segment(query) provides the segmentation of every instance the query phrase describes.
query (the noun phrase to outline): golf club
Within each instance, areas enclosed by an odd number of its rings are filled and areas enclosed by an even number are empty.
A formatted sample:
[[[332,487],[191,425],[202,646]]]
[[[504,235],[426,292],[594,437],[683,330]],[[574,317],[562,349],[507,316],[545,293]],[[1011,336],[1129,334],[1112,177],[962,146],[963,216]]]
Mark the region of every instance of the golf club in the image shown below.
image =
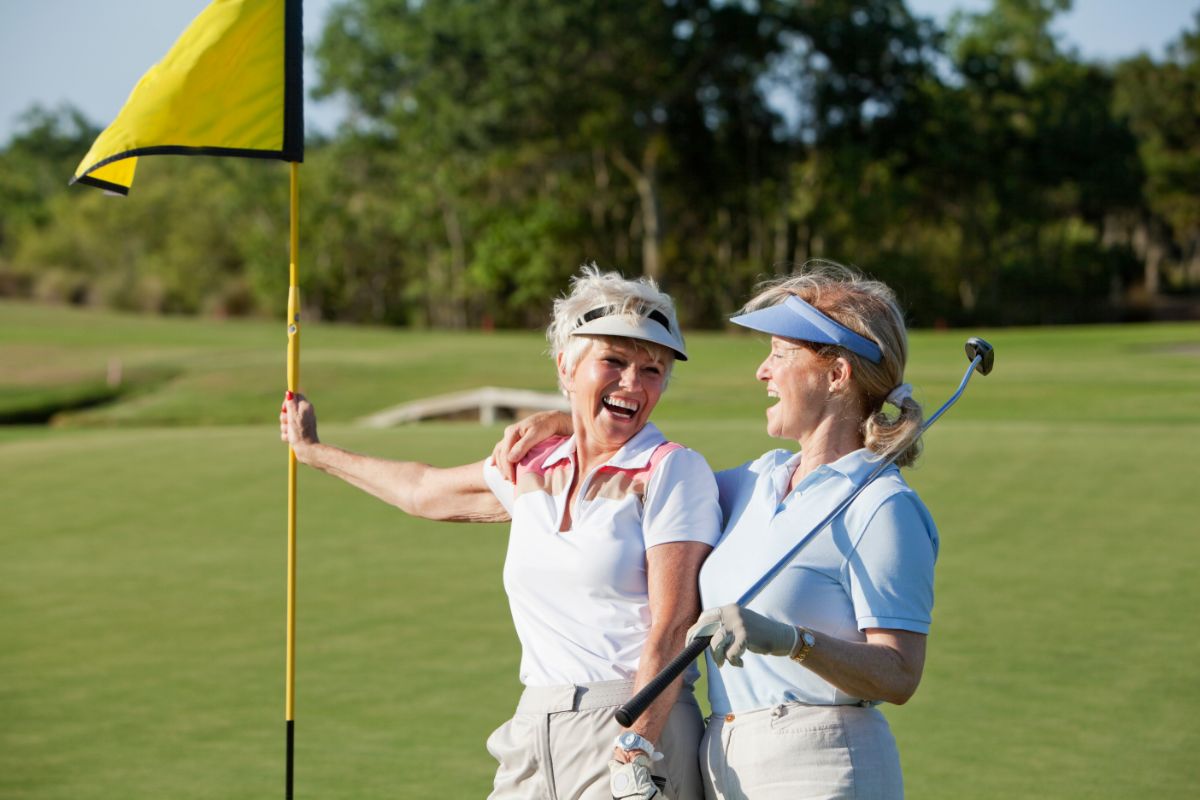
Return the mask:
[[[615,712],[614,717],[623,727],[629,727],[662,692],[677,677],[702,653],[711,640],[711,636],[698,637],[670,662],[646,685]],[[882,460],[853,492],[794,545],[784,556],[737,601],[737,605],[745,607],[781,572],[811,540],[852,504],[859,493],[886,469],[899,456],[898,452]],[[982,338],[972,337],[965,344],[966,355],[971,362],[956,392],[930,417],[921,426],[918,436],[924,434],[962,395],[973,373],[990,374],[994,364],[994,348]]]

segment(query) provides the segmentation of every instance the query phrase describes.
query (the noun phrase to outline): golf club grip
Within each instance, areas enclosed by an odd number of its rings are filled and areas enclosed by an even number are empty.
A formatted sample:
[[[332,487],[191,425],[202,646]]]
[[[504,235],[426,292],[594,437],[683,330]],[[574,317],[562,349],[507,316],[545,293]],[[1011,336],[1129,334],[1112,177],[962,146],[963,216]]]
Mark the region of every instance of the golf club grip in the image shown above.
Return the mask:
[[[712,636],[700,636],[687,646],[649,682],[614,713],[615,719],[624,727],[629,727],[657,698],[707,647]]]

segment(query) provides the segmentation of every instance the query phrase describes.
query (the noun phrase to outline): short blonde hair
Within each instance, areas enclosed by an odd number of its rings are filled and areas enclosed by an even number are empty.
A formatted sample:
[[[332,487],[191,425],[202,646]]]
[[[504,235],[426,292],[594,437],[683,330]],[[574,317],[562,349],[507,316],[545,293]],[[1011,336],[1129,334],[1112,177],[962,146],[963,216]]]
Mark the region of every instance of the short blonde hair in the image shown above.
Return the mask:
[[[796,273],[758,285],[755,296],[744,306],[743,313],[775,305],[794,294],[845,327],[878,344],[883,357],[877,364],[839,345],[803,342],[820,356],[829,359],[844,357],[851,365],[852,381],[857,390],[864,417],[861,423],[865,446],[882,457],[898,454],[895,463],[901,467],[913,464],[921,452],[920,429],[923,419],[922,406],[910,397],[903,400],[896,417],[889,417],[883,410],[884,402],[891,391],[903,383],[908,351],[906,326],[894,292],[884,283],[867,278],[855,270],[832,261],[816,260],[805,263]]]
[[[615,309],[614,313],[639,319],[654,311],[662,313],[669,321],[668,328],[683,342],[672,299],[658,288],[654,280],[649,278],[627,279],[614,271],[602,272],[595,263],[582,265],[579,275],[572,277],[568,293],[555,299],[552,312],[552,320],[546,332],[551,357],[556,361],[561,352],[564,359],[564,371],[570,375],[598,337],[587,335],[572,336],[572,332],[579,326],[584,315],[595,309],[607,307]],[[657,343],[622,337],[605,337],[623,341],[649,353],[664,363],[664,389],[668,382],[675,359],[674,351]]]

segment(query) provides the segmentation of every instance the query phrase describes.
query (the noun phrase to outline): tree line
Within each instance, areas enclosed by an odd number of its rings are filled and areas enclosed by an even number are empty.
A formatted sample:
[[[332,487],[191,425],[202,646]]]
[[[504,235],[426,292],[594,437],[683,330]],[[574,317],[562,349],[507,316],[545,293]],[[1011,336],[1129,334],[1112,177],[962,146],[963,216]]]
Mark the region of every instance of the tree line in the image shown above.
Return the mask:
[[[1143,54],[1111,63],[1088,61],[1056,39],[1049,26],[1070,0],[996,0],[986,13],[956,14],[945,29],[912,14],[902,0],[344,0],[333,7],[314,51],[320,77],[315,95],[340,97],[349,115],[334,135],[310,138],[301,175],[301,280],[306,313],[326,319],[446,327],[541,325],[551,298],[584,261],[655,278],[677,298],[686,325],[718,327],[761,279],[816,257],[849,263],[897,287],[914,325],[1021,324],[1122,320],[1194,313],[1200,261],[1200,12],[1159,59]],[[280,314],[286,299],[287,183],[283,166],[231,159],[151,159],[127,201],[64,185],[99,129],[74,109],[33,109],[0,155],[0,295],[169,313]]]

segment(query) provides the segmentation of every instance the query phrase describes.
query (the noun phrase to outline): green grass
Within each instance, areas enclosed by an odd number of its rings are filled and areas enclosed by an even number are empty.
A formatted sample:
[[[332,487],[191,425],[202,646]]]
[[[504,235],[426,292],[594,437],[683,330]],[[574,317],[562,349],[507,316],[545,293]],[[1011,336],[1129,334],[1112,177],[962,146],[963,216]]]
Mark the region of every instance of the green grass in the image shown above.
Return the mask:
[[[286,339],[282,324],[257,321],[203,321],[123,315],[0,302],[0,413],[27,405],[43,407],[46,393],[69,392],[71,387],[104,385],[111,364],[118,363],[127,385],[116,403],[60,414],[54,421],[62,426],[148,426],[256,424],[283,392]],[[1196,421],[1197,360],[1200,356],[1200,326],[1175,324],[1042,330],[1014,329],[981,332],[997,347],[999,366],[986,391],[977,391],[954,414],[959,419],[1174,423]],[[302,331],[302,388],[319,400],[322,419],[345,422],[405,400],[485,385],[555,391],[555,378],[540,335],[509,332],[491,334],[419,332],[308,323]],[[751,376],[765,350],[761,337],[700,332],[688,338],[693,361],[679,365],[657,413],[664,419],[716,420],[760,419],[763,393]],[[927,406],[939,406],[958,383],[965,364],[962,332],[914,332],[908,377]]]
[[[111,359],[120,359],[133,390],[107,405],[65,413],[54,426],[0,429],[0,798],[259,798],[283,791],[284,451],[274,432],[284,347],[282,325],[128,317],[0,303],[0,395],[14,406],[104,378]],[[1194,610],[1200,603],[1195,447],[1200,435],[1200,325],[985,331],[998,351],[994,375],[975,379],[959,405],[929,434],[925,458],[909,477],[933,511],[942,533],[934,627],[923,686],[908,706],[890,709],[912,798],[1190,798],[1200,784],[1197,661]],[[451,526],[412,520],[330,478],[301,472],[296,782],[298,797],[478,797],[487,793],[493,766],[483,740],[510,713],[517,694],[517,652],[499,579],[506,535],[503,526]],[[365,432],[352,419],[403,399],[484,384],[553,389],[553,375],[537,334],[432,334],[310,325],[305,328],[304,383],[321,411],[323,438],[355,449],[446,464],[481,457],[500,430],[458,423]],[[681,365],[655,418],[668,434],[703,451],[715,467],[730,466],[773,446],[761,431],[764,396],[751,376],[764,348],[755,338],[707,334],[690,337],[693,362]],[[953,391],[965,367],[961,332],[915,333],[910,378],[931,410]]]

